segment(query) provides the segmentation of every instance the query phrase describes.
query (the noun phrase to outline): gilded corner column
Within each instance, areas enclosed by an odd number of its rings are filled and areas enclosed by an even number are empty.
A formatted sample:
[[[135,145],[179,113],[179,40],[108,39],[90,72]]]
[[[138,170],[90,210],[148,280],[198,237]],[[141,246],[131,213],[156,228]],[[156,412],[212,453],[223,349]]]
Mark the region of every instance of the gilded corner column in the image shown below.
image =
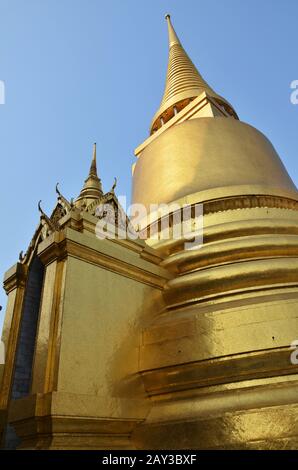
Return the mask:
[[[7,411],[10,397],[13,374],[15,357],[21,319],[27,275],[28,271],[27,266],[18,262],[11,269],[6,272],[4,279],[4,288],[8,296],[5,319],[4,322],[2,336],[2,341],[5,347],[5,362],[3,370],[0,392],[0,437],[2,442],[3,435],[7,420]]]
[[[60,234],[56,233],[41,245],[38,252],[41,259],[45,266],[44,284],[40,308],[38,329],[37,333],[35,349],[35,356],[33,366],[31,392],[33,394],[50,392],[56,389],[60,343],[59,344],[64,285],[66,261],[64,251],[57,243]]]

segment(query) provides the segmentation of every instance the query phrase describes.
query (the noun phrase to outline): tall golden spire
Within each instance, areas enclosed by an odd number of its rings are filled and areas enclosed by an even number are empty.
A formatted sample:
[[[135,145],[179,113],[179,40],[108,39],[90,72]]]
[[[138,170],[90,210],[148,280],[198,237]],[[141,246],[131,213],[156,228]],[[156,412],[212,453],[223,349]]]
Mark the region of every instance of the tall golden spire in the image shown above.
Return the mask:
[[[169,54],[167,74],[164,94],[159,108],[152,121],[151,130],[152,134],[184,107],[193,99],[205,91],[209,96],[213,98],[233,114],[231,107],[227,101],[218,95],[207,83],[202,77],[187,54],[182,46],[178,37],[171,23],[170,15],[167,13],[166,18],[168,26],[169,46]]]
[[[99,198],[103,195],[101,181],[97,173],[96,150],[96,143],[94,143],[93,150],[93,154],[89,172],[89,174],[80,193],[80,194],[76,201],[76,205],[81,206],[84,200],[88,206],[92,201]]]

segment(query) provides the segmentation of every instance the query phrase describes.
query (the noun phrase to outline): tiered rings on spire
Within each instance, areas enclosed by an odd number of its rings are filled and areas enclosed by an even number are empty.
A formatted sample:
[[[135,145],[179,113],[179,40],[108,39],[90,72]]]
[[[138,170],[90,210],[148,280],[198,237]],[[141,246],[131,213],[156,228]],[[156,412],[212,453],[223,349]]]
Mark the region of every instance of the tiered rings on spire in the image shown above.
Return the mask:
[[[215,99],[220,105],[224,107],[227,112],[237,118],[236,114],[229,103],[223,98],[218,95],[207,83],[202,77],[189,57],[182,46],[178,37],[171,23],[170,15],[166,15],[166,19],[168,24],[169,46],[169,57],[166,81],[164,93],[160,107],[152,120],[151,133],[153,133],[182,109],[193,99],[198,96],[204,91],[211,97]]]

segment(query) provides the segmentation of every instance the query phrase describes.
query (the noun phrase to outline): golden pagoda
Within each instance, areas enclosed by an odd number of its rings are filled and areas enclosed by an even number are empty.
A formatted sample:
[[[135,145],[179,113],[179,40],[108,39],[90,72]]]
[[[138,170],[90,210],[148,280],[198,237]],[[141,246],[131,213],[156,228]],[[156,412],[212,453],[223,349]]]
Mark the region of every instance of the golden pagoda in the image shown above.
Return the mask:
[[[115,194],[115,185],[105,194],[97,173],[95,146],[90,171],[79,197],[69,202],[57,188],[57,203],[52,214],[47,217],[40,205],[40,222],[27,251],[5,275],[4,284],[8,299],[2,338],[6,348],[6,362],[1,371],[0,425],[3,447],[28,449],[298,449],[297,410],[297,366],[291,359],[293,341],[297,340],[298,282],[298,193],[274,148],[265,136],[253,127],[240,121],[232,105],[212,89],[201,76],[183,48],[167,15],[169,35],[169,61],[164,96],[151,124],[150,135],[135,151],[137,159],[133,167],[133,202],[147,209],[147,217],[128,220]],[[174,237],[176,214],[184,205],[189,209],[188,229],[191,237],[198,225],[196,207],[201,209],[199,218],[203,221],[203,242],[188,247],[189,232]],[[113,224],[119,227],[131,223],[139,237],[111,237]],[[96,237],[99,222],[109,217],[105,238]],[[163,220],[169,220],[169,236],[164,238]]]

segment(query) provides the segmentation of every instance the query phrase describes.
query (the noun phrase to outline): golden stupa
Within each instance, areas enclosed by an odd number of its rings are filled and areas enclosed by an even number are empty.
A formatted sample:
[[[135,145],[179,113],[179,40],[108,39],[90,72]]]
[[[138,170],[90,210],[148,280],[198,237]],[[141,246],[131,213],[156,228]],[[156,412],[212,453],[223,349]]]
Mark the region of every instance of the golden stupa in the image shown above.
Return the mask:
[[[138,221],[136,228],[142,236],[135,239],[117,237],[100,239],[94,235],[97,225],[112,207],[116,214],[115,225],[127,221],[113,188],[105,194],[97,173],[95,146],[89,175],[78,198],[69,202],[57,189],[58,199],[52,215],[48,216],[41,210],[41,220],[27,251],[5,275],[4,286],[9,298],[2,337],[6,347],[6,361],[1,370],[0,425],[3,446],[7,448],[34,449],[292,449],[298,448],[297,409],[297,366],[291,359],[293,341],[297,340],[298,313],[298,193],[274,148],[265,136],[251,126],[240,121],[233,107],[206,83],[184,50],[167,15],[169,34],[169,61],[165,91],[160,107],[153,118],[149,138],[136,149],[136,162],[133,168],[133,202],[147,208],[150,216]],[[174,229],[175,211],[184,205],[190,208],[191,227],[196,226],[196,206],[203,210],[203,243],[188,250],[184,237],[151,236],[153,227],[160,236],[164,218],[170,220],[170,234]],[[163,205],[162,213],[151,208],[157,204]]]

